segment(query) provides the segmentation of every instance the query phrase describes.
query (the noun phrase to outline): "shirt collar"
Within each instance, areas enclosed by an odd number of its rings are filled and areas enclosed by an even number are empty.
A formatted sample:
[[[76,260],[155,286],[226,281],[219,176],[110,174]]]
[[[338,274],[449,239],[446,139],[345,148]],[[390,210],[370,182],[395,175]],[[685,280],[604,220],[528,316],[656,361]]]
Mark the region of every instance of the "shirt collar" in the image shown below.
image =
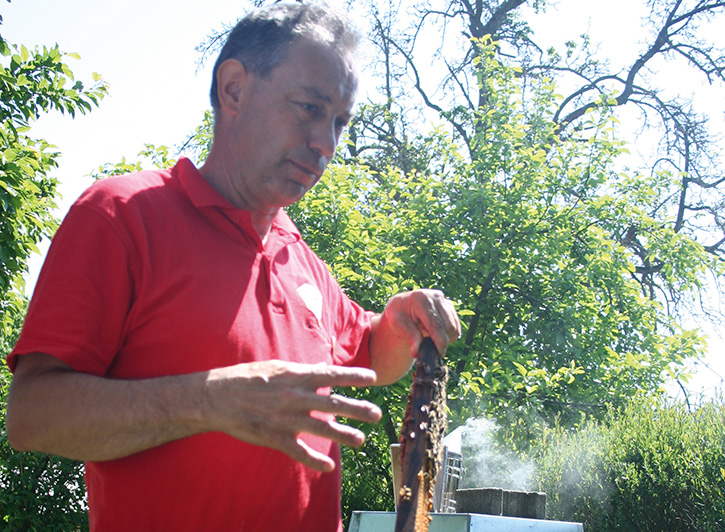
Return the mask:
[[[234,209],[233,205],[210,185],[204,177],[195,166],[188,158],[182,157],[178,161],[172,170],[172,176],[176,178],[182,186],[194,206],[198,208],[211,207],[221,207],[227,209]]]
[[[185,157],[181,157],[172,170],[172,176],[178,180],[193,205],[198,209],[210,207],[220,208],[227,212],[235,212],[241,215],[247,225],[251,225],[251,216],[249,211],[235,208],[231,203],[212,187],[191,161]],[[283,209],[280,210],[272,224],[271,231],[275,232],[287,240],[294,241],[300,240],[301,236],[298,229]]]

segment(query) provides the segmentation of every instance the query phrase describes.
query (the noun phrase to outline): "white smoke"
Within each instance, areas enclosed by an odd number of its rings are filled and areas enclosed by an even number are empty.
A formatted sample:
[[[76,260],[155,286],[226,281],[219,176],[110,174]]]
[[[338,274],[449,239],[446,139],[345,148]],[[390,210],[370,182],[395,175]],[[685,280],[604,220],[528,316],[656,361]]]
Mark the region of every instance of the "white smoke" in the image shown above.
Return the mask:
[[[484,418],[467,420],[461,431],[461,444],[462,460],[465,470],[465,474],[462,488],[487,488],[492,487],[505,489],[526,491],[532,489],[535,468],[532,462],[523,460],[513,452],[504,448],[497,442],[496,437],[499,428],[494,421]]]

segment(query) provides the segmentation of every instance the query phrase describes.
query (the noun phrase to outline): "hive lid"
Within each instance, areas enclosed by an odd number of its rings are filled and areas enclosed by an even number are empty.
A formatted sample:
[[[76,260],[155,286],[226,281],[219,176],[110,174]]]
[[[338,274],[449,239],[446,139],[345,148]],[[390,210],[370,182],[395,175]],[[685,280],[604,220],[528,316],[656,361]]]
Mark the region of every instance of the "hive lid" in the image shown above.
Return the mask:
[[[583,532],[583,525],[579,523],[494,516],[475,514],[430,514],[432,518],[429,528],[429,532]],[[394,529],[396,513],[392,512],[365,512],[357,511],[352,514],[349,532],[392,532]]]

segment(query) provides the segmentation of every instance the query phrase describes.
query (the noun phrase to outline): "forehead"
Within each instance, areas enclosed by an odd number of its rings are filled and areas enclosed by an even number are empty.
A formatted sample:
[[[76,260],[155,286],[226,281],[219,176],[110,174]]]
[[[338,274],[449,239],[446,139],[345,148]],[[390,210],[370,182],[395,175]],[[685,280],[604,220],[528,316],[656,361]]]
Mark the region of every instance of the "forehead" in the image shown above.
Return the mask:
[[[271,78],[280,83],[288,90],[304,92],[309,96],[334,104],[339,104],[346,108],[351,109],[355,99],[358,82],[358,73],[353,60],[353,53],[346,51],[342,51],[330,44],[323,42],[317,42],[305,37],[301,37],[291,44],[284,59],[271,73]]]

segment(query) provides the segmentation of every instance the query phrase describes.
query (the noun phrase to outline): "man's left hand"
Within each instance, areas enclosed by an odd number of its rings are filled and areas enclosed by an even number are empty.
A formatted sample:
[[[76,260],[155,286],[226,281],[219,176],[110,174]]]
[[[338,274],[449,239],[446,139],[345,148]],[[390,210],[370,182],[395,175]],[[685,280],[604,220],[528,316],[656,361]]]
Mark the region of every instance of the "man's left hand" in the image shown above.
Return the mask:
[[[384,311],[374,322],[371,337],[371,346],[372,366],[378,375],[378,385],[393,382],[404,375],[408,371],[424,337],[431,337],[442,357],[445,353],[447,346],[461,336],[461,325],[453,304],[441,291],[425,289],[399,293],[390,299]]]

